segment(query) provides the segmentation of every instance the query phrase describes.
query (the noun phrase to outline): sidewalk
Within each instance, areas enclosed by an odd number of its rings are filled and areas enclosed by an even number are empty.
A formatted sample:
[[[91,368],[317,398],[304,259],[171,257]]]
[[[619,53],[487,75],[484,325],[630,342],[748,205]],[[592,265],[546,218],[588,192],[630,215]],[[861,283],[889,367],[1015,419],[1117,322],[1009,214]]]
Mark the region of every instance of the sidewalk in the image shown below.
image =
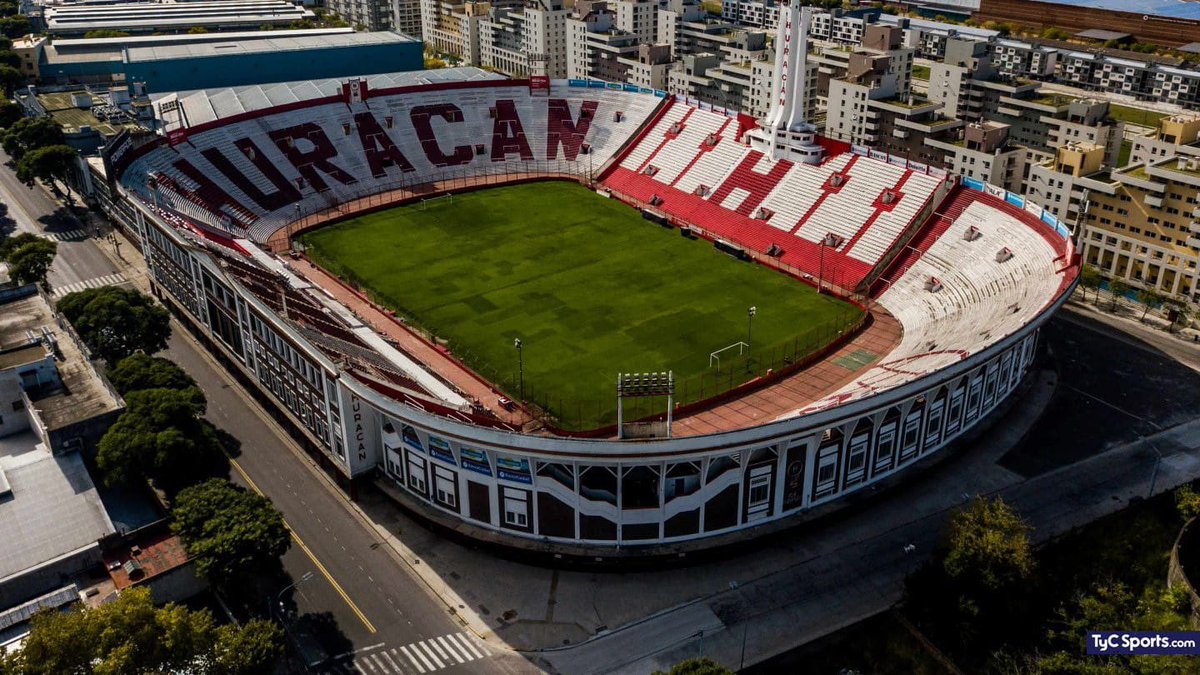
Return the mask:
[[[1043,543],[1123,508],[1136,498],[1159,494],[1200,477],[1200,419],[1120,447],[1091,459],[1024,482],[1017,481],[990,489],[955,492],[955,478],[968,473],[965,466],[921,488],[944,494],[940,504],[915,503],[911,520],[833,551],[813,555],[796,566],[749,583],[731,584],[729,589],[627,629],[600,636],[578,647],[543,654],[543,658],[558,672],[583,674],[608,672],[641,674],[703,653],[731,668],[752,664],[814,640],[892,607],[902,596],[905,578],[933,550],[951,513],[968,495],[993,494],[1002,497],[1033,524],[1035,543]],[[992,457],[1001,441],[982,443],[970,453]],[[904,552],[908,544],[917,547],[914,554]],[[846,523],[849,530],[864,523]],[[1155,447],[1164,455],[1158,462]],[[622,655],[615,664],[612,655]]]

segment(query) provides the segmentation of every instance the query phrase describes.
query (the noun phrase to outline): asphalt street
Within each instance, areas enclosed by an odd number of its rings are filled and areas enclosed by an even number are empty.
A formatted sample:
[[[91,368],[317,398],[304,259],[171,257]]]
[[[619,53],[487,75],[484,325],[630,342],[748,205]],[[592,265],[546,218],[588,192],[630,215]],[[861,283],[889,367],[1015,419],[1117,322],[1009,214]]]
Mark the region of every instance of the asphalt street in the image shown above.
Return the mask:
[[[285,435],[275,422],[205,353],[178,322],[169,349],[163,355],[176,361],[197,380],[209,400],[208,419],[240,441],[241,449],[233,463],[231,479],[266,494],[281,511],[294,534],[293,545],[282,561],[285,572],[296,585],[260,602],[283,621],[296,652],[288,669],[295,672],[392,674],[529,672],[536,670],[526,661],[493,640],[480,639],[453,617],[449,609],[355,513],[348,502]],[[114,243],[89,231],[41,186],[31,189],[18,181],[10,168],[0,168],[0,200],[7,208],[7,218],[0,221],[0,233],[33,232],[60,242],[48,279],[54,297],[83,288],[127,283],[122,266],[113,262]],[[119,254],[136,263],[140,255],[122,239]],[[0,163],[9,160],[0,151]]]

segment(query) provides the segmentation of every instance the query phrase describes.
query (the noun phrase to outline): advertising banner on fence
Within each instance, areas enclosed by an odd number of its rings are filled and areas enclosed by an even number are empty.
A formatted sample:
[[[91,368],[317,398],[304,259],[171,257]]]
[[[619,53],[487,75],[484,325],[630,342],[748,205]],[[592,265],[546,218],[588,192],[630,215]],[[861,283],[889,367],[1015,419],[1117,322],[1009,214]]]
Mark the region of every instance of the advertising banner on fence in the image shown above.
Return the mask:
[[[924,173],[929,173],[929,166],[923,163],[908,161],[908,167],[914,171]]]
[[[1023,197],[1015,193],[1010,192],[1006,192],[1005,197],[1005,201],[1020,208],[1024,208],[1025,204],[1025,201]]]
[[[869,153],[869,149],[867,147],[859,145],[851,145],[851,152],[857,155],[865,156]]]
[[[984,182],[968,177],[962,177],[962,186],[979,191],[984,191]]]

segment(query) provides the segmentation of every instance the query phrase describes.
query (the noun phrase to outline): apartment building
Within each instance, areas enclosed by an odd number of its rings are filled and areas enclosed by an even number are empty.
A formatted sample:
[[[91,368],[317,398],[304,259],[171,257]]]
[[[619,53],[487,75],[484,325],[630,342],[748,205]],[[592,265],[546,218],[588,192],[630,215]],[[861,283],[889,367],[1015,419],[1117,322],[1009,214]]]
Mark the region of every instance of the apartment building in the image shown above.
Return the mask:
[[[562,0],[530,0],[520,7],[493,6],[479,24],[479,49],[481,65],[496,69],[511,76],[523,76],[537,72],[558,80],[567,77],[568,39],[567,21],[572,11]]]
[[[327,0],[326,7],[333,13],[355,26],[363,26],[369,31],[395,30],[417,38],[422,37],[423,28],[422,21],[422,0]]]
[[[706,102],[723,109],[740,111],[757,118],[764,118],[770,110],[771,104],[770,90],[774,67],[770,57],[752,61],[735,61],[712,54],[685,56],[669,74],[667,90],[672,94]],[[808,62],[809,75],[804,100],[805,117],[810,120],[816,113],[816,63]]]
[[[437,51],[461,56],[468,65],[482,65],[480,31],[481,23],[487,18],[490,7],[487,2],[462,2],[458,0],[421,0],[422,7],[423,39],[426,45]]]
[[[911,108],[911,76],[913,49],[901,47],[903,34],[899,28],[871,25],[867,29],[862,46],[846,52],[846,71],[844,75],[827,80],[826,136],[853,144],[874,145],[879,139],[877,123],[881,117],[880,111],[871,106],[872,101],[892,101]]]
[[[1133,137],[1129,163],[1136,164],[1151,162],[1173,156],[1200,157],[1200,113],[1190,112],[1161,118],[1153,135]]]
[[[1153,289],[1179,299],[1200,302],[1197,267],[1200,256],[1200,160],[1193,157],[1170,157],[1146,164],[1134,165],[1097,178],[1097,189],[1090,191],[1086,212],[1081,218],[1080,248],[1084,261],[1111,277],[1124,279],[1138,287]]]
[[[1102,193],[1111,191],[1110,164],[1106,162],[1106,149],[1100,145],[1088,142],[1069,142],[1057,148],[1052,155],[1032,163],[1029,167],[1029,174],[1025,187],[1025,192],[1029,198],[1049,211],[1063,222],[1078,230],[1088,209],[1089,199],[1093,192]]]
[[[1200,71],[1192,70],[1160,63],[1120,58],[1089,52],[1069,52],[1061,56],[1062,63],[1058,73],[1059,80],[1081,87],[1102,92],[1127,95],[1150,100],[1157,100],[1182,105],[1193,105],[1200,102]]]
[[[741,25],[762,28],[769,31],[777,30],[780,12],[778,3],[773,0],[722,0],[722,18],[727,21]]]
[[[1010,126],[995,122],[976,122],[962,126],[961,137],[951,140],[927,136],[923,142],[941,154],[941,163],[927,162],[945,169],[951,173],[978,180],[1016,192],[1022,192],[1027,154],[1026,149],[1011,143],[1009,138]]]

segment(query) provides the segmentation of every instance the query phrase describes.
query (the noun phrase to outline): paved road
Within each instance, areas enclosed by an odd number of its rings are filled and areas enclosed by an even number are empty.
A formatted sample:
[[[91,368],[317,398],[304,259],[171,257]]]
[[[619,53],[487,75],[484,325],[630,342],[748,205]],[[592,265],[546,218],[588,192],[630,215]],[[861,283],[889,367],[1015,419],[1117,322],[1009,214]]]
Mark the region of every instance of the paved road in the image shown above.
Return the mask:
[[[7,208],[6,219],[0,219],[0,233],[7,234],[14,231],[43,234],[58,241],[58,254],[47,278],[53,293],[61,295],[59,288],[67,292],[97,285],[105,285],[124,282],[119,269],[100,250],[101,245],[112,252],[112,245],[106,241],[90,237],[82,224],[41,187],[29,188],[16,179],[14,172],[6,167],[0,167],[0,199]],[[0,164],[6,164],[10,158],[0,150]],[[127,255],[131,253],[129,245],[121,246],[121,252]]]
[[[283,558],[284,573],[300,583],[277,598],[263,599],[264,606],[287,618],[285,625],[300,654],[291,670],[299,672],[392,674],[530,672],[529,662],[498,645],[478,638],[449,615],[448,608],[423,585],[365,523],[360,521],[346,501],[292,444],[274,422],[177,325],[166,355],[184,367],[199,383],[209,400],[208,419],[240,440],[242,453],[235,461],[231,479],[267,494],[282,512],[295,535],[292,548]],[[9,207],[7,220],[0,224],[0,233],[37,232],[61,242],[48,280],[55,296],[83,288],[119,283],[138,276],[140,260],[127,241],[119,249],[126,259],[117,265],[110,256],[115,252],[112,243],[92,236],[42,188],[31,189],[20,183],[9,168],[0,168],[0,201]]]
[[[388,547],[364,527],[345,502],[280,435],[275,425],[239,387],[228,379],[178,326],[166,354],[196,378],[209,400],[208,419],[219,427],[235,434],[242,444],[235,479],[244,483],[252,481],[255,487],[270,496],[298,537],[284,562],[288,572],[295,580],[312,571],[312,579],[299,585],[293,598],[295,615],[327,613],[335,628],[311,632],[305,628],[312,621],[301,619],[290,625],[296,634],[314,636],[300,641],[313,651],[310,661],[360,650],[354,657],[339,658],[313,669],[317,672],[351,672],[352,660],[365,673],[422,673],[446,670],[457,672],[520,672],[528,667],[522,659],[479,640],[449,615],[446,607],[431,595],[392,555]]]

